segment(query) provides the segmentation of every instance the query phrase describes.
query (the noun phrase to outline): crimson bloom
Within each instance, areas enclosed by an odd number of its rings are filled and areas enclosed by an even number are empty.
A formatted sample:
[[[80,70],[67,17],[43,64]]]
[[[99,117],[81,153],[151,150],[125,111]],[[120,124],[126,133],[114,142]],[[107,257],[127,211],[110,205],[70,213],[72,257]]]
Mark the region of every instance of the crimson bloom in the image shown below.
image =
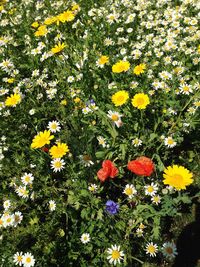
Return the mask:
[[[154,169],[154,165],[153,161],[149,158],[144,156],[140,156],[142,157],[139,157],[135,160],[129,161],[127,167],[129,170],[137,175],[142,176],[149,176],[153,173]]]
[[[108,160],[104,160],[102,164],[102,168],[97,172],[97,176],[99,179],[99,180],[103,182],[109,178],[115,178],[117,176],[118,172],[118,170],[115,166],[112,161]]]

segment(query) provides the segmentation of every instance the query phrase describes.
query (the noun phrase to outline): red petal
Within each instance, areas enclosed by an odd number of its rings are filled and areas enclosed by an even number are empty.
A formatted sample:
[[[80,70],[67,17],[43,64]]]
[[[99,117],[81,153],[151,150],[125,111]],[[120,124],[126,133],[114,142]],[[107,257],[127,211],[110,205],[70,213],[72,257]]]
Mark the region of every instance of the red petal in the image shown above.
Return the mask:
[[[106,169],[102,169],[104,168],[100,169],[97,173],[97,178],[98,176],[99,180],[103,182],[109,177],[108,172],[110,170]]]
[[[110,177],[113,178],[117,176],[119,171],[118,171],[117,167],[113,166],[111,170]]]

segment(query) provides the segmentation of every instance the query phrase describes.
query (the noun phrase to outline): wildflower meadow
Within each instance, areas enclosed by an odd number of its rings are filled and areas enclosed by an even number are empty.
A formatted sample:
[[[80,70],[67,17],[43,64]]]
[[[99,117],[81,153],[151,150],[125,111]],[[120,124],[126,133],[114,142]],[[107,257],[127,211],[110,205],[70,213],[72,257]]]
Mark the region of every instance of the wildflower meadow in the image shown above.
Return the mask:
[[[27,267],[101,267],[108,266],[141,267],[172,266],[180,251],[176,244],[180,233],[187,224],[195,220],[195,209],[200,203],[200,109],[200,31],[199,27],[200,11],[200,1],[193,0],[80,0],[76,2],[69,0],[0,0],[0,142],[0,267],[20,266]]]

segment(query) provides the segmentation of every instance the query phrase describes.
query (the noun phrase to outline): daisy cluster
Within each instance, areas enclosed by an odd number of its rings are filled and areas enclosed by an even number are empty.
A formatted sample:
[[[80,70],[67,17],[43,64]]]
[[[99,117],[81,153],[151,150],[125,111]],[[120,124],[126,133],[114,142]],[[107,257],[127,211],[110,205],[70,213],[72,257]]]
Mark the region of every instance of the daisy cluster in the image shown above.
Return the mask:
[[[200,85],[199,81],[200,43],[199,17],[200,5],[199,0],[107,0],[103,1],[65,0],[52,1],[48,0],[0,0],[0,113],[1,117],[0,158],[1,199],[0,216],[0,254],[9,264],[28,267],[35,266],[91,266],[108,265],[140,266],[144,263],[153,262],[161,265],[174,260],[178,252],[175,243],[177,236],[171,223],[169,227],[165,220],[169,216],[174,223],[186,205],[191,210],[193,199],[198,199],[199,180],[199,129]],[[26,253],[17,251],[31,251]]]

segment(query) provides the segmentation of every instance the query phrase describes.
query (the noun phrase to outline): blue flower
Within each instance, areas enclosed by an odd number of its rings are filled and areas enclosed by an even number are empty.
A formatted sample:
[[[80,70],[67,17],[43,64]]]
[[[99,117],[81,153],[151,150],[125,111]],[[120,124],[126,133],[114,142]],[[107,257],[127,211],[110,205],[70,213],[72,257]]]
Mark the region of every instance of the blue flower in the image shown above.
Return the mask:
[[[106,203],[106,210],[109,214],[113,215],[117,213],[119,208],[119,204],[118,204],[111,200],[108,200]]]

